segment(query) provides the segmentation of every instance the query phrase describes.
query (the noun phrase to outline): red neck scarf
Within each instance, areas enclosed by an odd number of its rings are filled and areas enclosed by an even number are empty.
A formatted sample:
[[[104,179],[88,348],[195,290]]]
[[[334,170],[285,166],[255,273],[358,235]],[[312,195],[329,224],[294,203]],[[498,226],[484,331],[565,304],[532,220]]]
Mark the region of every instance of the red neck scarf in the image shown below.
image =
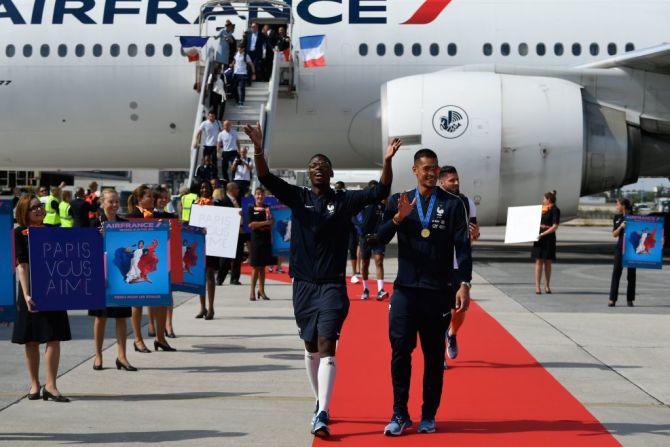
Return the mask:
[[[139,206],[136,207],[142,212],[143,216],[143,218],[152,218],[153,216],[153,211],[147,210]]]

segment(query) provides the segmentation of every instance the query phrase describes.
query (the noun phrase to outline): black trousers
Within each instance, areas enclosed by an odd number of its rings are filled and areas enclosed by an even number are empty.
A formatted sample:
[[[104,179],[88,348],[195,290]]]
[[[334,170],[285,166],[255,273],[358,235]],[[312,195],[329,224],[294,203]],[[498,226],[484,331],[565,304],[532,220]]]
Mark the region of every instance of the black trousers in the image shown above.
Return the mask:
[[[229,272],[231,276],[231,283],[239,281],[241,274],[241,265],[243,256],[244,244],[244,234],[239,234],[236,250],[236,256],[234,259],[228,258],[219,258],[219,269],[217,275],[217,282],[222,283],[224,282]]]
[[[231,164],[239,155],[238,151],[222,151],[221,156],[222,175],[227,184],[230,180],[230,172]]]
[[[610,296],[609,300],[616,302],[618,298],[619,286],[620,281],[623,271],[623,257],[621,251],[617,248],[615,255],[611,281]],[[636,268],[627,268],[627,301],[635,301],[636,275]]]
[[[423,394],[422,418],[434,418],[440,403],[443,385],[445,345],[445,332],[451,322],[451,309],[453,305],[453,295],[453,289],[448,292],[425,289],[400,287],[396,286],[391,302],[389,317],[389,334],[392,350],[391,366],[393,389],[393,407],[394,415],[409,417],[407,404],[409,397],[411,373],[411,355],[417,343],[417,332],[420,340],[424,359]]]

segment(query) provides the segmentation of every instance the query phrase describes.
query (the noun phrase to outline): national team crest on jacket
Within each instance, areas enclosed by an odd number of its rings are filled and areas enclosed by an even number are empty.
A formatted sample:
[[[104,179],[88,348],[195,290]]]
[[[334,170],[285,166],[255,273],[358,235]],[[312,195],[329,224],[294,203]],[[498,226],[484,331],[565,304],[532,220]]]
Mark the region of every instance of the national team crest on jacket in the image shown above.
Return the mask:
[[[448,139],[452,139],[457,138],[464,134],[468,127],[469,123],[469,119],[467,113],[460,107],[452,105],[448,105],[440,108],[435,113],[433,117],[433,126],[436,132],[441,136]]]

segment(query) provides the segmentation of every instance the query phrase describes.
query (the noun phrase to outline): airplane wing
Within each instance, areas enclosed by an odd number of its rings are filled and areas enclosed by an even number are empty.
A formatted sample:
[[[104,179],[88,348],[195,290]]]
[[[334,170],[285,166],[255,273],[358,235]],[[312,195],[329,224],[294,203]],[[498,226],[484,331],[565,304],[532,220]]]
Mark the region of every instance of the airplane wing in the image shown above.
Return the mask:
[[[577,67],[586,69],[593,68],[627,68],[666,75],[670,75],[670,43],[665,43],[657,46],[626,53],[623,55],[597,62],[584,65]]]

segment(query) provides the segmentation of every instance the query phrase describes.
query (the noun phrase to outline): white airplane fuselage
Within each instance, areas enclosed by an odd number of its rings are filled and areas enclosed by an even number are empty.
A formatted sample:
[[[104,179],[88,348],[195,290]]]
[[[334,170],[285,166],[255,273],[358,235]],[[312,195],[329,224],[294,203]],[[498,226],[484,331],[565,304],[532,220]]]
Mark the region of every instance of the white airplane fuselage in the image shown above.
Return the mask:
[[[326,66],[319,68],[296,67],[297,96],[279,100],[272,135],[272,167],[302,168],[313,153],[328,153],[337,169],[364,169],[379,166],[383,147],[380,110],[380,87],[391,80],[457,67],[481,64],[499,64],[551,68],[575,67],[622,54],[628,49],[652,47],[668,40],[667,20],[670,16],[670,2],[607,0],[570,1],[546,0],[444,0],[438,14],[421,9],[426,0],[293,0],[291,33],[295,52],[299,51],[298,37],[324,33]],[[32,1],[0,0],[0,168],[33,168],[121,169],[133,168],[187,169],[198,95],[191,89],[196,79],[195,68],[180,53],[178,35],[198,35],[199,2],[183,0],[38,0]],[[206,35],[213,35],[224,19],[241,20],[235,15],[223,15],[206,25]],[[555,44],[563,45],[563,55],[555,55]],[[545,44],[545,55],[538,55],[538,44]],[[411,93],[428,97],[435,92],[418,91]],[[136,45],[137,55],[129,55],[130,45]],[[459,159],[440,160],[459,166]],[[491,44],[491,55],[485,55],[485,44]],[[154,56],[147,55],[147,46],[153,45]],[[261,8],[259,17],[273,17]],[[165,45],[171,45],[171,54],[163,53]],[[383,55],[378,54],[380,43],[386,49]],[[96,45],[102,50],[99,56],[93,53]],[[118,44],[119,56],[110,54]],[[60,45],[68,52],[59,56]],[[242,35],[239,25],[235,37]]]

